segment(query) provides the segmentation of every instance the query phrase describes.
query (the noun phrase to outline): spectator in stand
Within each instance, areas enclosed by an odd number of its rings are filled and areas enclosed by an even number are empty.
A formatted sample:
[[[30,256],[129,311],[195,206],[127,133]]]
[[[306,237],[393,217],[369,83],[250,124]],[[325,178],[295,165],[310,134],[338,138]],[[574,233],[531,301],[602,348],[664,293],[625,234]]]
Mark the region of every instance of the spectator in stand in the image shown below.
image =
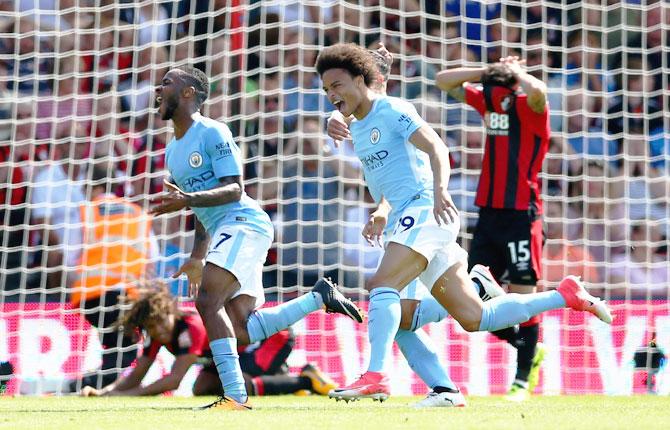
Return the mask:
[[[592,257],[598,269],[599,279],[606,279],[606,263],[612,261],[614,254],[621,253],[626,233],[619,227],[625,223],[625,207],[616,189],[612,184],[623,179],[619,175],[617,167],[593,160],[588,162],[583,172],[583,178],[581,182],[576,182],[569,192],[571,202],[568,209],[567,226],[568,239],[584,245]]]
[[[35,55],[43,50],[35,22],[30,17],[26,16],[8,22],[1,32],[4,33],[0,42],[0,54],[4,54],[4,59],[0,61],[8,76],[17,76],[8,82],[8,88],[29,95],[46,92],[49,88],[49,80],[43,76],[51,72],[53,65],[44,55]],[[44,49],[48,49],[45,44]]]
[[[76,121],[86,133],[91,127],[90,121],[92,117],[94,102],[94,95],[81,91],[78,76],[81,72],[83,67],[83,59],[75,55],[63,56],[59,61],[57,69],[58,77],[54,82],[54,88],[50,95],[37,102],[37,117],[41,119],[37,124],[36,135],[37,139],[51,139],[57,136],[63,136],[70,132],[72,121]]]
[[[279,207],[279,217],[281,221],[278,236],[282,245],[279,251],[278,263],[288,268],[284,271],[284,287],[296,285],[302,286],[314,284],[322,275],[336,279],[339,254],[337,243],[342,240],[339,224],[341,206],[338,203],[340,188],[337,171],[320,156],[323,145],[322,130],[318,119],[308,119],[303,122],[302,139],[297,142],[297,152],[303,155],[298,159],[287,162],[283,172],[283,185],[278,198],[284,203]]]
[[[308,41],[297,32],[289,32],[287,38],[287,51],[284,57],[283,67],[294,71],[288,71],[284,76],[283,84],[284,94],[284,110],[291,113],[286,119],[286,126],[288,130],[296,130],[298,115],[316,115],[324,111],[331,111],[334,107],[322,93],[320,80],[312,66],[307,68],[301,65],[311,65],[315,62],[317,51],[315,46],[307,46]]]
[[[550,139],[549,148],[543,169],[543,172],[546,179],[546,192],[551,195],[559,195],[566,196],[568,192],[571,182],[577,181],[574,173],[580,169],[582,160],[576,156],[574,150],[562,137],[552,136]]]
[[[449,152],[455,159],[458,154],[457,164],[460,168],[452,174],[448,186],[448,190],[460,212],[462,220],[462,224],[470,233],[474,229],[477,219],[475,215],[478,211],[475,200],[479,178],[482,167],[482,160],[484,136],[480,130],[474,130],[470,129],[462,132],[459,137],[460,141],[465,140],[464,144],[459,145],[460,152]]]
[[[670,216],[668,202],[668,187],[670,181],[666,175],[649,161],[650,148],[644,136],[632,136],[624,141],[624,168],[625,180],[612,183],[617,195],[622,195],[626,204],[627,220],[657,223],[662,233],[667,234]]]
[[[73,132],[58,136],[51,151],[53,162],[37,171],[32,185],[31,198],[31,224],[40,228],[41,239],[43,246],[41,263],[47,276],[47,287],[52,288],[63,287],[62,271],[64,266],[74,267],[79,256],[81,243],[79,205],[85,201],[84,186],[87,176],[86,165],[89,148],[89,140],[83,126],[71,123],[74,128]]]
[[[489,22],[499,16],[502,8],[501,4],[492,2],[484,5],[477,2],[463,2],[459,0],[445,0],[446,16],[461,17],[461,27],[466,30],[461,32],[469,48],[480,58],[485,59],[488,46],[486,42],[486,26],[482,22]]]
[[[0,287],[6,291],[10,291],[25,288],[25,277],[26,253],[29,232],[27,228],[29,220],[26,208],[26,189],[23,171],[17,161],[16,151],[12,149],[12,144],[7,140],[3,139],[0,143],[0,185],[0,225],[0,246],[10,248],[2,254],[5,254],[0,267]]]
[[[160,394],[177,389],[191,366],[198,363],[205,363],[192,388],[194,395],[224,395],[212,357],[205,328],[199,315],[193,310],[181,310],[164,285],[143,292],[138,298],[131,300],[132,307],[121,316],[117,324],[123,328],[127,336],[132,336],[141,331],[144,338],[143,352],[131,372],[101,389],[87,386],[80,393],[84,396],[135,396]],[[298,376],[289,375],[286,360],[292,350],[295,340],[290,330],[283,330],[260,342],[239,348],[239,359],[247,391],[251,396],[291,394],[304,390],[323,395],[337,386],[333,381],[312,364],[305,365]],[[140,385],[155,360],[162,346],[176,357],[170,373],[145,386]]]
[[[247,142],[247,158],[258,157],[257,161],[247,165],[245,180],[254,180],[246,190],[251,197],[259,200],[268,214],[272,217],[276,211],[277,197],[278,155],[288,155],[285,150],[283,114],[280,110],[282,91],[280,85],[278,72],[264,75],[260,79],[260,91],[250,97],[243,113],[253,115],[252,119],[245,124],[245,136],[252,136],[259,140]]]
[[[609,108],[608,113],[607,131],[611,134],[646,134],[663,126],[663,110],[657,98],[647,96],[653,91],[654,81],[652,76],[644,74],[642,69],[637,73],[632,73],[623,76],[622,86],[625,96],[618,99],[616,103]]]
[[[107,170],[98,165],[93,169],[89,200],[78,207],[81,221],[82,251],[76,265],[76,271],[70,284],[70,300],[73,309],[80,309],[87,321],[99,330],[103,349],[101,370],[95,374],[84,377],[80,384],[101,387],[114,381],[123,370],[131,365],[137,354],[137,348],[132,348],[135,343],[132,337],[123,335],[112,327],[120,313],[118,298],[137,295],[137,287],[145,282],[146,277],[154,273],[152,262],[158,259],[158,247],[151,229],[151,218],[137,205],[111,194],[114,185]],[[77,381],[73,381],[72,388],[78,388]]]
[[[572,275],[578,276],[591,287],[596,283],[601,282],[592,257],[584,246],[573,243],[567,239],[567,227],[562,220],[566,217],[565,208],[560,196],[556,196],[545,201],[546,240],[543,250],[543,284],[545,288],[556,288],[559,282],[567,276]]]
[[[568,136],[566,141],[569,145],[569,151],[587,157],[603,160],[613,163],[617,160],[620,153],[619,145],[618,141],[605,134],[600,127],[593,123],[587,114],[594,111],[594,100],[584,94],[583,90],[579,87],[575,87],[570,90],[567,96],[566,118],[567,132]]]
[[[664,243],[657,225],[647,222],[633,224],[631,228],[629,246],[624,253],[613,256],[611,267],[608,274],[608,283],[613,288],[609,291],[611,298],[628,299],[658,299],[667,300],[670,292],[670,266],[667,256],[659,254],[658,250]]]

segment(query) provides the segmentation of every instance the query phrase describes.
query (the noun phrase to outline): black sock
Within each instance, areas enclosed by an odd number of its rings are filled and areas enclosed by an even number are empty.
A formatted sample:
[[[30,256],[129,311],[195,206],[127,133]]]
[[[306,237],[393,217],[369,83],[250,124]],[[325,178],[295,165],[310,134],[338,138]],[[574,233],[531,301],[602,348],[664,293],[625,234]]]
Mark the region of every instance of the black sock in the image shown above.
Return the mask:
[[[439,386],[435,386],[434,388],[433,386],[433,391],[437,393],[447,392],[452,393],[458,393],[459,391],[458,389],[454,389],[446,387]]]
[[[311,381],[308,377],[283,375],[264,375],[252,379],[252,383],[254,386],[254,394],[259,395],[273,395],[292,394],[303,389],[311,389],[312,387]],[[262,390],[260,387],[262,384]]]
[[[516,345],[518,334],[518,326],[513,326],[504,329],[492,332],[491,333],[500,339],[506,341],[516,348],[518,348],[517,343]]]
[[[519,326],[517,349],[517,371],[515,379],[521,381],[525,381],[527,382],[538,340],[539,334],[539,324],[535,324],[528,326]]]

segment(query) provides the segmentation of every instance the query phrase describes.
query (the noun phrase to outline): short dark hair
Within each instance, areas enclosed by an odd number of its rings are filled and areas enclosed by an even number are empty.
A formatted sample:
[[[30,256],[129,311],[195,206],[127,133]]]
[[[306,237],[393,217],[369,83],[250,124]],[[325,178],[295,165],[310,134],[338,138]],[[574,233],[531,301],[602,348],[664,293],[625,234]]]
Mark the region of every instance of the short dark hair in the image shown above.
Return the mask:
[[[366,85],[369,86],[376,81],[376,77],[379,72],[372,55],[364,48],[352,43],[347,44],[338,44],[327,47],[320,52],[316,61],[316,70],[321,77],[327,70],[338,68],[348,71],[353,77],[362,76]]]
[[[199,69],[192,66],[183,66],[178,68],[180,70],[186,75],[182,75],[182,76],[187,84],[194,87],[196,92],[196,100],[198,104],[198,107],[204,103],[209,96],[209,82],[206,74]]]
[[[388,81],[389,76],[391,68],[391,64],[388,59],[375,50],[370,50],[369,52],[372,56],[379,73],[382,77],[384,81]]]
[[[500,86],[512,89],[511,88],[518,83],[518,81],[514,73],[505,65],[501,63],[495,63],[488,66],[486,70],[481,77],[481,82],[483,86]]]

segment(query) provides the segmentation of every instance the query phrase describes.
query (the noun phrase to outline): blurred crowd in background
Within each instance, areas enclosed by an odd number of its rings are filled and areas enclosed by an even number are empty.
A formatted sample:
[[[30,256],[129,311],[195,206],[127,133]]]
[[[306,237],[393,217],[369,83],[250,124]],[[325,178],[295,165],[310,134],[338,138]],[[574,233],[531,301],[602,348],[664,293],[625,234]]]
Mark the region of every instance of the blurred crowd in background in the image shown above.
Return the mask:
[[[237,8],[232,0],[191,1],[21,0],[0,2],[0,227],[2,301],[67,300],[68,271],[77,265],[82,232],[78,206],[90,198],[93,166],[104,167],[110,180],[107,191],[148,208],[148,197],[162,191],[165,147],[171,137],[169,125],[154,114],[154,89],[169,68],[187,63],[202,68],[210,78],[210,96],[202,113],[228,124],[246,155],[246,192],[260,201],[276,223],[276,245],[268,258],[264,279],[270,294],[290,294],[326,273],[350,288],[359,288],[376,266],[380,251],[366,246],[359,233],[373,205],[362,183],[362,173],[349,141],[336,146],[325,134],[325,120],[332,108],[323,93],[313,64],[321,46],[347,41],[375,48],[381,40],[394,57],[387,93],[410,100],[450,147],[452,166],[450,191],[463,216],[462,237],[465,249],[477,216],[474,198],[481,163],[484,129],[477,113],[448,98],[432,85],[435,74],[443,68],[487,64],[509,54],[525,59],[528,70],[548,84],[553,136],[542,176],[546,233],[544,278],[549,288],[567,274],[582,275],[589,287],[608,298],[668,298],[670,269],[667,252],[670,145],[668,110],[670,7],[666,1],[569,1],[517,2],[398,0],[249,1]],[[152,270],[160,278],[172,274],[190,251],[192,216],[180,214],[152,221],[159,255]],[[185,283],[173,281],[173,292],[184,295]]]

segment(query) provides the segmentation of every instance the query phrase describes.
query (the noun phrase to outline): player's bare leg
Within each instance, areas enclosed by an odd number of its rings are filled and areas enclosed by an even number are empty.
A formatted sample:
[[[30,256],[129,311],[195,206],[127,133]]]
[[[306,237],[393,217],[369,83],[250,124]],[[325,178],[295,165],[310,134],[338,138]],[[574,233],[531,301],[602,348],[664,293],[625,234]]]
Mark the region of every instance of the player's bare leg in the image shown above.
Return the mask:
[[[542,360],[535,360],[535,356],[539,333],[539,317],[535,316],[528,321],[519,325],[514,331],[514,337],[511,341],[512,345],[517,349],[517,367],[515,379],[505,398],[511,401],[522,401],[527,400],[535,386],[539,377],[540,364]],[[524,294],[532,294],[537,292],[537,287],[533,285],[508,284],[508,289],[510,293]],[[535,382],[532,388],[530,383],[531,377]],[[544,358],[543,353],[539,357]]]
[[[202,282],[196,300],[196,308],[201,316],[207,332],[213,357],[225,395],[207,407],[240,410],[250,409],[243,376],[240,368],[236,336],[233,324],[226,310],[226,306],[230,299],[240,288],[236,278],[231,272],[208,262],[203,269]]]
[[[469,283],[465,262],[460,262],[456,271],[446,271],[434,284],[431,293],[459,323],[467,331],[492,331],[497,330],[527,321],[533,316],[545,311],[567,307],[580,311],[590,312],[606,323],[611,323],[612,318],[608,308],[601,300],[588,294],[578,278],[569,276],[562,281],[556,291],[551,291],[524,295],[516,294],[509,294],[497,297],[485,302],[481,300]]]
[[[363,374],[360,379],[349,385],[329,392],[329,397],[346,401],[367,398],[383,401],[390,395],[389,382],[386,373],[390,364],[390,354],[393,341],[399,327],[401,315],[399,291],[426,269],[427,259],[422,255],[408,247],[391,241],[388,246],[377,271],[368,282],[366,288],[370,293],[370,306],[368,314],[368,323],[369,339],[371,346],[371,355],[368,371]]]

